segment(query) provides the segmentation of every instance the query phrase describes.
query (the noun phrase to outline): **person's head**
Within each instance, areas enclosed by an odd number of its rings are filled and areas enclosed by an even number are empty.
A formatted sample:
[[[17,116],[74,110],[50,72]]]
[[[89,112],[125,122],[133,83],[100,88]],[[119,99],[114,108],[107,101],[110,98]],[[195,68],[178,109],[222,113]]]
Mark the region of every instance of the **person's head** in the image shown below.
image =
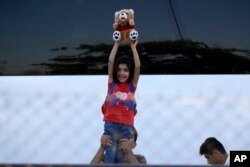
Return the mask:
[[[131,82],[133,78],[134,70],[134,63],[132,59],[127,56],[122,56],[117,58],[114,65],[113,76],[114,81],[118,83],[121,82],[119,83]]]
[[[213,165],[223,165],[225,162],[228,156],[226,151],[224,147],[221,142],[219,142],[216,138],[212,137],[208,137],[200,147],[200,155],[205,155],[203,156],[207,159],[207,163]]]

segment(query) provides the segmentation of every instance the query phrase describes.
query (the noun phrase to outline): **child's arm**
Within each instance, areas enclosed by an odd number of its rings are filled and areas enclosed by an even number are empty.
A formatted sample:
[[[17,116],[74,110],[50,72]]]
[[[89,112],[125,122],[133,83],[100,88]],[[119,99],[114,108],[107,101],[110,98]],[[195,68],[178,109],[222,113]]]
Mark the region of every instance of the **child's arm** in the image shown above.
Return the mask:
[[[108,81],[109,79],[109,83],[113,81],[113,71],[115,58],[119,45],[118,41],[117,43],[116,41],[113,47],[109,56],[108,67],[108,74],[109,78]]]
[[[140,60],[136,47],[138,43],[138,41],[134,41],[136,42],[132,42],[131,45],[132,52],[133,54],[135,67],[134,72],[133,83],[136,88],[139,79],[140,71],[140,67],[141,65]]]

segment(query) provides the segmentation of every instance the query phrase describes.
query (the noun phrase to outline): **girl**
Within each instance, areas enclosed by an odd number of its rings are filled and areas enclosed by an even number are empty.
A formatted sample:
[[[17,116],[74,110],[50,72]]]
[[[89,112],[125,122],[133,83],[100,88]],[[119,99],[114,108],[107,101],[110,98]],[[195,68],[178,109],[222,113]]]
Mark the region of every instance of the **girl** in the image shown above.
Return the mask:
[[[106,98],[105,102],[102,107],[102,111],[104,115],[104,119],[105,123],[104,128],[104,135],[109,135],[112,141],[112,145],[105,148],[105,163],[122,163],[124,159],[124,152],[120,149],[117,150],[117,145],[120,141],[129,140],[131,137],[131,131],[134,124],[134,117],[136,113],[136,103],[134,98],[134,94],[136,89],[140,73],[140,61],[138,53],[136,47],[139,41],[135,41],[131,43],[131,48],[133,55],[133,59],[126,56],[119,57],[115,59],[119,44],[120,43],[116,42],[113,47],[109,57],[108,68],[108,94]]]

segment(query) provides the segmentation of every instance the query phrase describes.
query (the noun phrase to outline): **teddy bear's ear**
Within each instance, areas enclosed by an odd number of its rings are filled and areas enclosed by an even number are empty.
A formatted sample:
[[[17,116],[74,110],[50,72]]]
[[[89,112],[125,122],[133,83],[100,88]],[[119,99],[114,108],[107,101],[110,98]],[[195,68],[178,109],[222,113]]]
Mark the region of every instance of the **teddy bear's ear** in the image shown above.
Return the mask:
[[[134,14],[134,10],[133,9],[129,9],[129,11],[130,11],[133,16]]]
[[[118,18],[119,12],[117,10],[115,13],[115,18]]]

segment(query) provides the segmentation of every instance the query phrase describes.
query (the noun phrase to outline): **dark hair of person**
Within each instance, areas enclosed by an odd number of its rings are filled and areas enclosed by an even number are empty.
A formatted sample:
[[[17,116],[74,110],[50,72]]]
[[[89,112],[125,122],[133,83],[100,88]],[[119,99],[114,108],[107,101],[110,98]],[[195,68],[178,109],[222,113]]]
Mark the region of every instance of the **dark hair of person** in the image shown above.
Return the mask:
[[[127,83],[128,81],[128,83],[132,81],[134,74],[134,61],[132,60],[133,59],[127,56],[119,56],[121,57],[117,57],[114,64],[113,77],[114,81],[117,83],[119,83],[119,81],[117,77],[118,72],[119,68],[119,65],[122,64],[126,64],[129,70],[129,77]]]
[[[226,151],[224,147],[221,142],[220,142],[214,137],[210,137],[206,139],[204,143],[202,143],[202,145],[200,147],[200,155],[207,154],[212,154],[213,149],[214,150],[217,150],[223,154],[226,154]]]
[[[135,127],[133,125],[132,128],[132,132],[134,136],[134,142],[136,143],[138,137],[138,133]]]

